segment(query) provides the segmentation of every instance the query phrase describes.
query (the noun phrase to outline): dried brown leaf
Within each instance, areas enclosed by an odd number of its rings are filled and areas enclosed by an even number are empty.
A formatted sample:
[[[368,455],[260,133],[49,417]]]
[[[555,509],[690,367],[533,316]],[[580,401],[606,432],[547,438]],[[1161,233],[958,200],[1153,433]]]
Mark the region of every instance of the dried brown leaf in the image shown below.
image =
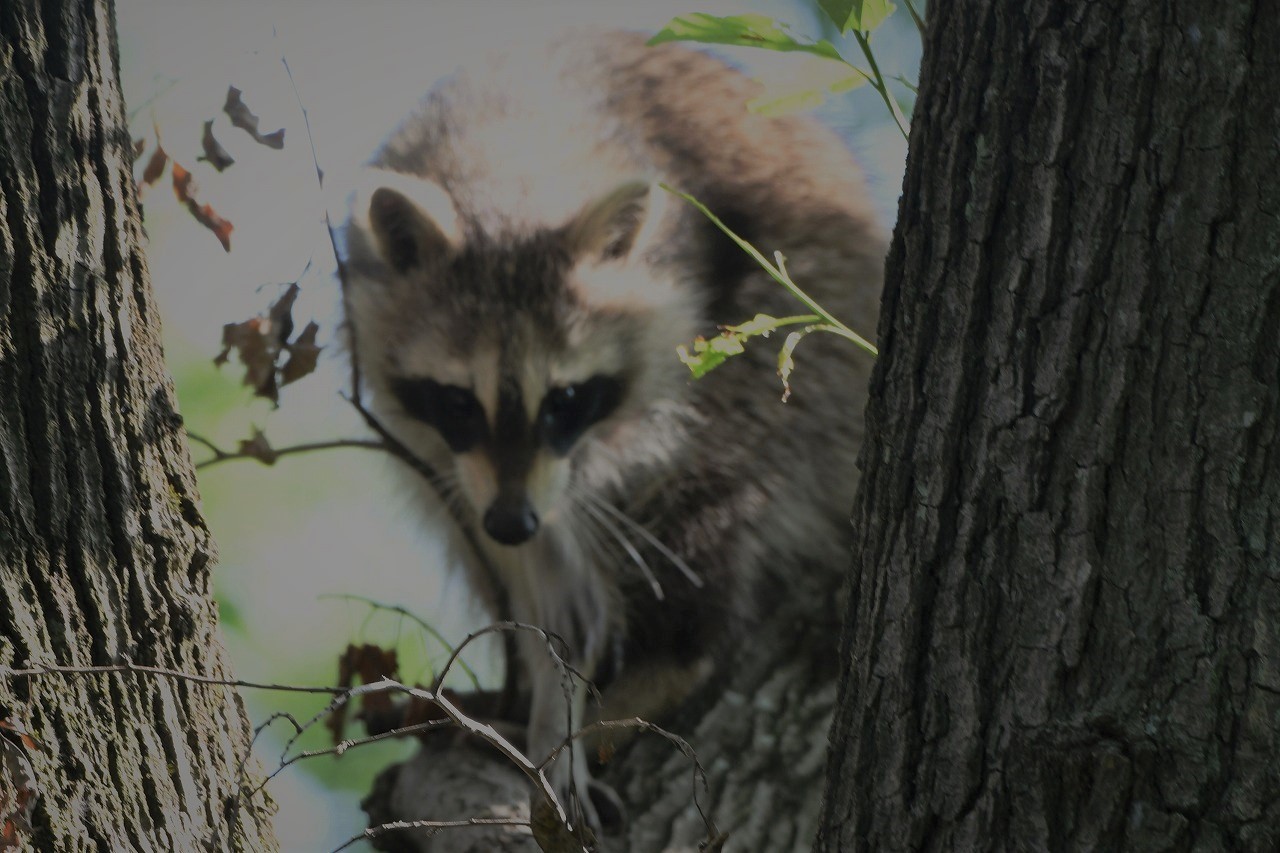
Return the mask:
[[[189,210],[197,221],[214,233],[225,251],[229,252],[231,248],[230,243],[230,235],[234,228],[233,224],[216,213],[212,206],[208,204],[197,206],[189,205]]]
[[[387,678],[398,678],[398,659],[395,651],[370,644],[358,646],[350,643],[338,659],[339,678],[338,686],[344,689],[352,688],[358,680],[363,683],[368,683]],[[388,692],[365,695],[361,716],[373,712],[385,712],[391,709],[392,699]],[[345,724],[346,704],[338,707],[324,723],[336,743],[341,741]]]
[[[234,228],[232,223],[219,215],[210,204],[201,204],[196,198],[198,187],[191,173],[175,160],[172,167],[173,187],[177,198],[186,205],[193,217],[213,233],[226,251],[230,252],[230,236]]]
[[[269,443],[265,434],[259,428],[254,428],[252,438],[245,440],[240,440],[238,444],[238,452],[243,455],[248,456],[267,465],[273,465],[279,456]]]
[[[533,837],[542,853],[580,853],[584,849],[595,849],[595,834],[582,822],[573,831],[560,819],[555,809],[550,802],[538,794],[534,794],[530,812],[530,824]]]
[[[285,128],[280,128],[268,134],[262,134],[255,137],[261,144],[273,149],[280,150],[284,148]]]
[[[156,148],[146,163],[139,183],[139,187],[154,185],[162,175],[168,162],[168,156],[163,147],[158,144]]]
[[[699,846],[700,853],[722,853],[729,837],[728,832],[722,832],[701,842]]]
[[[359,653],[355,663],[355,671],[361,682],[367,684],[390,678],[394,679],[398,677],[398,657],[396,651],[369,644],[359,647]],[[363,696],[363,707],[365,711],[379,712],[390,709],[393,697],[389,691],[378,692]]]
[[[37,795],[36,778],[28,753],[32,750],[38,748],[38,744],[30,734],[7,720],[0,720],[0,851],[21,848],[30,843],[31,825],[30,820]]]
[[[290,357],[281,371],[281,385],[287,385],[315,371],[320,353],[323,348],[315,343],[319,327],[313,320],[304,329],[294,341],[286,345]]]
[[[240,361],[246,368],[244,383],[254,389],[254,393],[278,403],[278,393],[275,364],[279,349],[278,344],[271,331],[271,322],[264,317],[255,317],[243,322],[224,324],[222,340],[224,350],[213,360],[218,367],[226,362],[232,350],[236,351]]]
[[[282,346],[286,344],[291,336],[294,328],[294,323],[291,312],[300,291],[300,286],[293,282],[286,290],[284,294],[269,307],[268,318],[271,322],[276,335],[277,342]]]
[[[242,99],[242,91],[231,85],[228,89],[224,110],[229,117],[233,125],[246,131],[259,143],[277,150],[282,149],[284,145],[284,128],[263,135],[259,130],[260,118],[252,113]]]
[[[198,188],[193,175],[186,169],[175,161],[172,172],[172,183],[176,198],[183,203],[189,203],[193,201]]]
[[[197,159],[210,163],[217,171],[221,172],[235,163],[234,159],[219,142],[215,137],[212,130],[213,119],[205,121],[202,142],[203,155]]]
[[[269,306],[266,314],[238,323],[226,324],[223,329],[222,350],[213,361],[219,367],[227,362],[232,351],[236,351],[246,370],[244,384],[251,386],[257,396],[265,397],[278,404],[279,386],[295,381],[314,370],[320,348],[314,343],[319,327],[311,322],[291,345],[289,340],[294,328],[292,309],[300,292],[299,286],[294,282]],[[282,370],[278,365],[284,352],[289,352],[289,359]]]

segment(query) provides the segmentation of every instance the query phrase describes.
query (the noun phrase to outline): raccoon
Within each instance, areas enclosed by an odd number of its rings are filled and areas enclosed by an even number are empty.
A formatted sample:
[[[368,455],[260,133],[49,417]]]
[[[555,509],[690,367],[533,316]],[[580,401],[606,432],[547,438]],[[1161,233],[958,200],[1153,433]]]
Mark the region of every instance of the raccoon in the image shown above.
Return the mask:
[[[346,302],[354,349],[374,410],[389,432],[437,471],[485,558],[467,566],[470,585],[496,616],[531,623],[565,640],[570,662],[603,690],[599,708],[579,686],[568,715],[561,678],[542,638],[519,635],[519,661],[530,696],[526,747],[535,762],[550,756],[585,719],[625,716],[661,717],[715,673],[731,665],[730,651],[769,604],[797,584],[820,584],[832,592],[844,566],[869,358],[836,336],[812,334],[799,346],[795,394],[783,404],[775,376],[778,340],[749,342],[746,352],[696,382],[677,357],[677,347],[762,313],[785,317],[806,311],[698,211],[658,185],[692,193],[738,233],[766,252],[783,251],[792,277],[835,315],[862,329],[875,328],[885,244],[856,163],[838,137],[808,117],[765,117],[746,110],[757,85],[718,58],[678,45],[649,46],[639,33],[576,34],[545,48],[510,52],[475,71],[460,71],[430,93],[373,155],[346,224]],[[560,793],[588,791],[585,749],[553,760],[549,776]],[[590,797],[576,796],[580,819],[600,823]]]

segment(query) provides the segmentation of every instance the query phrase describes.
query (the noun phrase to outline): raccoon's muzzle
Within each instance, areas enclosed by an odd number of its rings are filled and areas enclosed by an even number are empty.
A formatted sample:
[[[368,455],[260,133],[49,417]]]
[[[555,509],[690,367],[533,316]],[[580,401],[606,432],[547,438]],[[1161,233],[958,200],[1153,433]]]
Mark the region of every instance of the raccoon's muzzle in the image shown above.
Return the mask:
[[[519,545],[527,541],[537,532],[540,519],[525,495],[521,493],[500,493],[485,512],[482,521],[484,529],[488,535],[500,544],[511,546]]]

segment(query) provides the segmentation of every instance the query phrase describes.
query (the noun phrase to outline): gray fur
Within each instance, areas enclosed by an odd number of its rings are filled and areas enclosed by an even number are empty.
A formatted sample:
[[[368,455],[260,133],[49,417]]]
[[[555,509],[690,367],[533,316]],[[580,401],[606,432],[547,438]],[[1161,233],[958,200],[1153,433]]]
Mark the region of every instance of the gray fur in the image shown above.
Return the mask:
[[[727,658],[727,651],[763,606],[795,584],[833,584],[828,577],[800,576],[800,566],[844,570],[869,357],[832,335],[811,335],[799,346],[793,398],[783,405],[775,375],[778,338],[748,344],[748,352],[695,382],[675,357],[675,346],[761,312],[781,316],[805,311],[690,206],[644,186],[659,180],[696,195],[764,252],[783,251],[793,278],[834,314],[865,333],[875,328],[884,246],[856,164],[835,136],[806,117],[765,118],[745,112],[755,85],[714,58],[677,46],[646,47],[640,35],[577,35],[548,50],[511,54],[477,74],[461,73],[432,92],[375,155],[373,183],[425,181],[422,259],[401,271],[359,197],[347,233],[350,275],[348,299],[358,352],[378,413],[403,443],[444,471],[455,471],[455,459],[432,428],[407,416],[387,387],[389,378],[409,374],[472,387],[492,420],[497,384],[520,382],[531,413],[549,384],[598,369],[625,374],[629,390],[618,410],[579,439],[560,469],[546,468],[552,503],[536,507],[546,518],[531,542],[501,547],[476,529],[505,586],[514,616],[564,636],[577,665],[618,685],[605,704],[612,714],[662,713]],[[522,658],[534,692],[529,749],[536,760],[565,736],[560,683],[538,641],[522,639]],[[476,526],[490,496],[476,452],[457,456],[458,486],[471,502]],[[629,700],[627,673],[642,673],[651,685],[658,669],[682,674],[668,697]],[[476,593],[493,601],[488,577],[471,575]],[[567,760],[556,782],[567,785]],[[572,775],[584,785],[585,765]]]

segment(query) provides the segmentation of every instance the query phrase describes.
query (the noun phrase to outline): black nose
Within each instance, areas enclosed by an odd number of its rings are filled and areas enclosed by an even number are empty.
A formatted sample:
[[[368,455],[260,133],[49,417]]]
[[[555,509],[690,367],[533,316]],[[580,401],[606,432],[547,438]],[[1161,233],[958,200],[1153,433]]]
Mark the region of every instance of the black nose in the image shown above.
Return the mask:
[[[501,544],[512,546],[525,542],[535,534],[539,525],[539,518],[527,500],[522,496],[515,498],[499,496],[483,515],[483,526],[489,536]]]

